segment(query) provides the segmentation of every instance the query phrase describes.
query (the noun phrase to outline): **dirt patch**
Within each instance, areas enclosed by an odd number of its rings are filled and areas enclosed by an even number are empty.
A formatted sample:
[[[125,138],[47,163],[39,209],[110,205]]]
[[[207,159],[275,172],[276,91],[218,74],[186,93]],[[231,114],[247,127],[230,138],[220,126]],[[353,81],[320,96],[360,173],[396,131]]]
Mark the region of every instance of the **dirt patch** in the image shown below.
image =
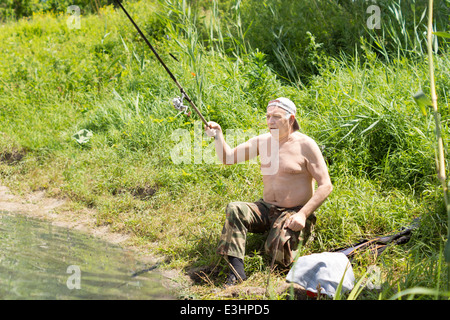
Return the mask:
[[[158,191],[159,187],[158,185],[153,185],[147,184],[145,185],[127,189],[125,188],[121,188],[112,191],[112,195],[123,194],[129,192],[134,197],[138,199],[145,200],[149,199],[151,197]]]
[[[132,190],[131,194],[132,193],[134,197],[144,200],[150,198],[148,197],[152,197],[157,191],[159,187],[156,184],[155,186],[151,185],[147,185],[139,187],[138,187],[133,190]]]
[[[14,165],[20,162],[27,154],[29,150],[21,146],[11,137],[4,132],[0,132],[1,145],[0,146],[0,161],[9,165]]]
[[[13,165],[19,162],[25,157],[26,153],[27,152],[23,149],[19,149],[13,148],[12,150],[8,151],[3,151],[0,155],[0,161],[3,162],[7,163],[9,165]]]

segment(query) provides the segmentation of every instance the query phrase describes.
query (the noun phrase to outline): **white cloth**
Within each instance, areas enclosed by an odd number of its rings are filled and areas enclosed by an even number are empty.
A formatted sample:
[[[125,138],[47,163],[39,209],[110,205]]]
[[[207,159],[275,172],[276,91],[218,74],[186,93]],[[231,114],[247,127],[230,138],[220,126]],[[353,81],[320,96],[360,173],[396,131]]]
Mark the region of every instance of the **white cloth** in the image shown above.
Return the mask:
[[[320,284],[321,293],[329,296],[334,297],[337,287],[343,278],[342,288],[342,292],[349,291],[353,289],[355,279],[352,267],[350,262],[345,254],[338,252],[325,252],[299,257],[298,259],[292,267],[286,278],[288,282],[294,282],[311,292],[318,293],[318,285]]]
[[[290,100],[287,98],[281,97],[274,100],[273,100],[268,103],[268,107],[272,106],[276,106],[281,108],[287,111],[291,114],[296,115],[296,107],[294,103]]]

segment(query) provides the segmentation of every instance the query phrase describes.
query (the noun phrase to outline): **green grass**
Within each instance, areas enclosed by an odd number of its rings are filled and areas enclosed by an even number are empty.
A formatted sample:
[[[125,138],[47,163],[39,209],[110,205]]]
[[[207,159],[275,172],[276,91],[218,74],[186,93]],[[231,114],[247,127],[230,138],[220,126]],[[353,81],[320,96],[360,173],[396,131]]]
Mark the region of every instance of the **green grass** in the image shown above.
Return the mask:
[[[218,260],[215,249],[224,219],[224,209],[229,201],[253,201],[261,198],[262,186],[257,163],[229,166],[212,163],[194,163],[200,146],[205,155],[211,152],[211,140],[198,141],[198,117],[178,115],[171,102],[179,93],[171,80],[139,37],[122,12],[106,7],[97,15],[82,16],[82,29],[68,30],[65,15],[36,14],[30,19],[0,25],[0,175],[3,183],[20,193],[45,189],[49,195],[71,199],[74,208],[95,208],[99,225],[110,225],[113,230],[134,233],[151,253],[167,256],[166,268],[180,268],[186,271],[199,266],[214,266]],[[173,1],[170,15],[165,15],[163,9],[168,3],[140,2],[126,4],[129,11],[201,110],[206,119],[219,122],[224,129],[242,130],[247,136],[265,128],[264,114],[267,101],[278,96],[289,96],[298,106],[298,118],[302,131],[311,136],[323,147],[334,186],[333,193],[317,212],[318,218],[314,240],[302,250],[304,254],[326,251],[352,244],[360,239],[397,231],[418,216],[422,222],[409,244],[391,248],[379,258],[362,254],[354,263],[356,276],[361,278],[369,265],[376,264],[382,269],[383,287],[381,293],[363,292],[359,299],[388,299],[397,292],[418,286],[441,290],[446,288],[445,264],[442,260],[443,245],[447,232],[445,213],[441,200],[434,159],[434,125],[431,113],[416,106],[412,97],[416,91],[429,88],[426,60],[401,56],[387,62],[366,42],[362,42],[363,50],[352,55],[321,56],[315,75],[304,85],[283,81],[268,62],[270,55],[247,45],[238,9],[226,19],[220,20],[218,8],[206,12],[211,21],[203,27],[189,23],[196,11],[188,12],[179,1]],[[250,235],[245,270],[250,276],[249,285],[265,287],[270,261],[261,250],[261,235]],[[444,141],[448,141],[448,93],[450,69],[448,54],[436,55],[436,81],[441,104]],[[170,153],[177,145],[176,132],[189,133],[192,146],[190,163],[175,164]],[[197,297],[214,298],[213,289],[224,280],[226,267],[222,260],[210,283],[202,282],[188,293]],[[72,136],[81,129],[88,129],[93,135],[86,144],[77,143]],[[276,271],[275,282],[283,280],[284,275]]]

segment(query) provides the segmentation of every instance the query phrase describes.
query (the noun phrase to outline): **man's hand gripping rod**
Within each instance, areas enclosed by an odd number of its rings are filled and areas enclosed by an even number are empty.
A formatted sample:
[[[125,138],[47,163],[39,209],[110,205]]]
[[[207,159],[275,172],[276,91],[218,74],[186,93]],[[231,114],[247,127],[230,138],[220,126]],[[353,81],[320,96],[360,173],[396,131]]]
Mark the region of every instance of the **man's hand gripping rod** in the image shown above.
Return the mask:
[[[183,88],[178,82],[176,78],[163,61],[159,55],[139,28],[125,9],[119,0],[114,0],[121,8],[135,27],[139,33],[146,43],[150,48],[155,55],[158,60],[162,65],[180,90],[182,96],[174,99],[173,100],[174,107],[178,110],[182,111],[187,115],[187,106],[183,105],[183,99],[186,99],[198,115],[202,121],[205,125],[205,126],[209,127],[207,122]]]

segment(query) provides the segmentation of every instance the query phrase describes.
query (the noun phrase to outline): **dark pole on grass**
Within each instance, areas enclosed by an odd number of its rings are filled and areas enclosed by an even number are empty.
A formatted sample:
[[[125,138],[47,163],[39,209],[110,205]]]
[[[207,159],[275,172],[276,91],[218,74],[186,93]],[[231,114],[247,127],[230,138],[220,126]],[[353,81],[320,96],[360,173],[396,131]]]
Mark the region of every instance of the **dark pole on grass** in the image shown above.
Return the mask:
[[[208,124],[206,120],[185,91],[183,87],[179,83],[176,78],[164,62],[157,52],[143,33],[137,25],[123,6],[119,0],[114,0],[120,7],[132,23],[146,43],[152,51],[158,60],[162,65],[171,78],[175,83],[178,88],[179,88],[181,93],[181,97],[179,101],[175,106],[178,110],[177,106],[184,107],[181,100],[186,99],[205,125],[208,126]]]

